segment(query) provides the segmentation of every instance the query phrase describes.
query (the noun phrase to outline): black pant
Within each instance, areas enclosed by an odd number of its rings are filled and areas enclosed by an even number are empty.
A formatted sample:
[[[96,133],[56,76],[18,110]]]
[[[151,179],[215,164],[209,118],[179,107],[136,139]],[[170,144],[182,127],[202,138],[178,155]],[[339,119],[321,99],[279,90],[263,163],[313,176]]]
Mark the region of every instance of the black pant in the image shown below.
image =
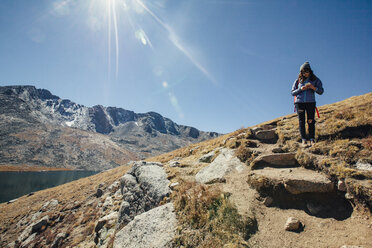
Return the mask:
[[[305,140],[307,139],[306,135],[305,120],[305,111],[307,115],[307,120],[309,132],[309,139],[314,139],[315,137],[315,109],[316,105],[315,102],[311,102],[313,103],[296,103],[296,110],[298,115],[299,121],[299,126],[301,137],[304,141]]]

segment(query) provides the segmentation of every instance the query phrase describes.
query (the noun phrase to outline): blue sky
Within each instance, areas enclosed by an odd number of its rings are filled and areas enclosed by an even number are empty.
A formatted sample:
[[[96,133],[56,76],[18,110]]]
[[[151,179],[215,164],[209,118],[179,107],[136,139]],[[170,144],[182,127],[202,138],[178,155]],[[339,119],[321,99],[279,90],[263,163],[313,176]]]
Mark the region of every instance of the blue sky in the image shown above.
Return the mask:
[[[50,90],[54,94],[87,106],[100,105],[120,107],[140,113],[155,111],[180,124],[189,125],[205,131],[230,132],[242,127],[251,126],[284,115],[293,113],[293,99],[289,92],[303,62],[309,61],[315,73],[323,82],[325,93],[317,98],[318,106],[335,102],[356,95],[372,92],[372,1],[327,1],[323,0],[307,1],[215,0],[105,0],[0,0],[0,85],[29,84]]]

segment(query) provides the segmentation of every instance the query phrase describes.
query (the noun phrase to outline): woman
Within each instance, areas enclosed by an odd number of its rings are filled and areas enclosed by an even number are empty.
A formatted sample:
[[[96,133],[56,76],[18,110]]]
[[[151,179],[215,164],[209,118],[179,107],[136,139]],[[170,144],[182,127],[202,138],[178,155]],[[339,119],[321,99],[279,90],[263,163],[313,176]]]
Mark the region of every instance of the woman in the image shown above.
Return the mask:
[[[302,140],[302,145],[307,147],[307,142],[309,139],[311,145],[315,143],[315,112],[316,104],[314,91],[315,92],[320,95],[323,94],[324,90],[320,79],[316,77],[311,69],[309,62],[305,62],[300,68],[300,72],[297,78],[292,87],[291,93],[295,98],[295,107],[298,115],[299,121],[299,127]],[[306,111],[309,135],[307,139],[306,135],[305,120],[305,113]]]

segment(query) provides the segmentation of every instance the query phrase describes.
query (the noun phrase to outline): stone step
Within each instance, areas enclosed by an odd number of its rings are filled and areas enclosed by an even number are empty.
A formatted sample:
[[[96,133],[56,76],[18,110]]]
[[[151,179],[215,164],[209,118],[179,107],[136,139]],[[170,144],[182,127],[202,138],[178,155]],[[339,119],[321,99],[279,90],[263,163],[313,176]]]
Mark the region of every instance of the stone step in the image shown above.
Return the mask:
[[[226,177],[230,172],[235,171],[241,172],[247,166],[239,160],[235,155],[235,151],[230,149],[225,148],[221,149],[220,153],[212,163],[202,169],[196,174],[195,178],[197,182],[207,184],[218,183],[222,183],[226,181]]]
[[[275,130],[260,130],[262,131],[257,131],[255,134],[256,139],[257,139],[264,143],[274,144],[276,143],[278,139],[278,135],[276,134]]]
[[[276,143],[278,139],[278,135],[276,134],[276,130],[275,126],[267,125],[263,125],[265,126],[257,127],[251,129],[254,135],[254,137],[264,143],[268,143],[272,144]]]
[[[299,167],[299,165],[295,157],[297,153],[274,153],[276,154],[263,155],[259,156],[251,163],[252,169],[261,169],[267,167],[282,168],[286,168]]]
[[[248,176],[248,183],[259,191],[263,190],[265,188],[273,188],[284,187],[285,190],[291,194],[314,193],[325,193],[334,191],[334,185],[324,174],[302,168],[284,168],[280,169],[276,168],[263,168],[265,169],[251,171],[251,172]]]
[[[345,195],[337,190],[332,182],[322,173],[305,169],[306,168],[266,168],[259,170],[254,170],[249,173],[247,181],[249,185],[257,190],[262,198],[265,199],[264,204],[268,207],[272,206],[284,209],[296,209],[305,211],[307,214],[322,218],[333,218],[337,220],[344,220],[350,217],[353,211],[353,207],[347,199],[345,199]]]

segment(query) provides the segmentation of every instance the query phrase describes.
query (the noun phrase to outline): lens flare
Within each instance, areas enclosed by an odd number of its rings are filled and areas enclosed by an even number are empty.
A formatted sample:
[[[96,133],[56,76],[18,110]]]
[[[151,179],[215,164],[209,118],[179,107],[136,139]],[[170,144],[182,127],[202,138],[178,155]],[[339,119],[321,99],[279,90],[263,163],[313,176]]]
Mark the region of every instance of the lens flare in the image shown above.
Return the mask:
[[[184,46],[176,33],[170,26],[165,23],[157,16],[140,0],[133,0],[135,1],[149,14],[168,32],[169,39],[177,49],[183,53],[203,74],[212,82],[216,84],[216,81],[209,72],[205,68],[192,54],[189,49],[188,49]]]
[[[196,53],[185,44],[174,29],[160,18],[152,9],[155,8],[165,8],[165,1],[134,0],[98,0],[84,1],[62,0],[56,0],[51,4],[53,10],[50,14],[61,16],[65,16],[78,13],[74,8],[79,7],[88,12],[87,23],[91,30],[96,32],[101,30],[105,19],[107,24],[107,47],[108,51],[107,55],[108,63],[108,77],[110,82],[111,72],[114,64],[115,78],[118,79],[120,66],[119,65],[120,60],[119,56],[120,52],[119,32],[123,28],[122,26],[126,24],[132,27],[136,38],[142,45],[147,46],[154,49],[147,32],[146,29],[151,27],[146,25],[142,28],[140,24],[143,16],[147,15],[150,17],[166,31],[167,35],[166,37],[180,53],[181,53],[207,78],[212,82],[216,84],[216,80],[201,62]],[[124,22],[118,19],[122,14]]]

